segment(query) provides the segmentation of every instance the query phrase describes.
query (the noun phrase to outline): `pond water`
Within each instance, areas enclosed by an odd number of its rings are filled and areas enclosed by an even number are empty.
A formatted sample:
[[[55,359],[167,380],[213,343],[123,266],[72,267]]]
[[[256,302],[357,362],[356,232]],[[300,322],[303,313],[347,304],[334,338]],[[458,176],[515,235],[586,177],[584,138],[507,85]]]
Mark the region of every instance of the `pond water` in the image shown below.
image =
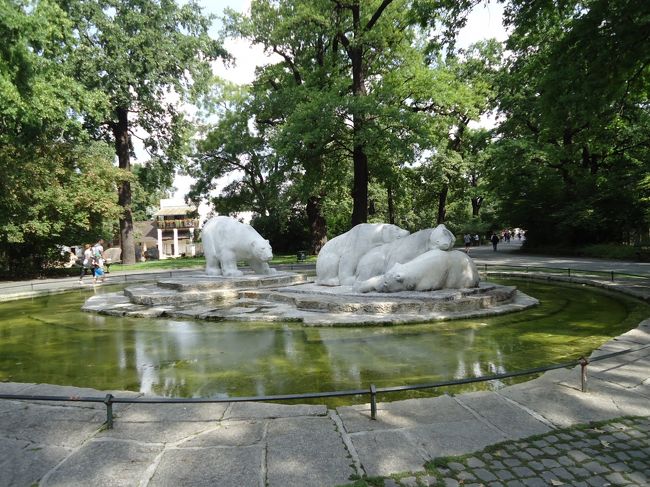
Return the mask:
[[[169,319],[118,318],[79,312],[80,306],[91,293],[115,291],[108,286],[64,294],[0,304],[0,381],[47,383],[91,387],[102,390],[131,390],[172,397],[228,397],[313,392],[366,388],[372,383],[379,387],[430,382],[512,371],[572,360],[591,351],[611,338],[637,326],[640,321],[650,315],[650,307],[641,302],[584,286],[568,286],[538,282],[498,280],[503,284],[513,284],[541,301],[540,306],[526,311],[493,318],[405,326],[349,328],[306,328],[296,324],[257,324]],[[453,388],[453,392],[499,387],[500,383],[485,383]],[[387,400],[431,394],[423,391],[400,396],[379,397]],[[354,402],[351,398],[339,398],[327,402],[332,405]],[[366,402],[366,397],[355,400]]]

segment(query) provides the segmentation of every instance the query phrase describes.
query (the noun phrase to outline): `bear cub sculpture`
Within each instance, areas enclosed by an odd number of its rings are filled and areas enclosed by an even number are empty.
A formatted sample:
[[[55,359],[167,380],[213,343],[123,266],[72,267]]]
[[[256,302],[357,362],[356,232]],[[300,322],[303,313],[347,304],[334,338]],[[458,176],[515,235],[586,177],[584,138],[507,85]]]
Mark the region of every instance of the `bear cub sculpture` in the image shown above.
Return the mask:
[[[273,274],[278,272],[267,264],[273,257],[271,246],[268,240],[264,239],[252,226],[242,223],[231,217],[225,216],[216,216],[206,222],[202,231],[202,238],[206,263],[206,274],[215,276],[236,277],[243,275],[243,272],[237,269],[237,261],[242,260],[247,261],[253,271],[257,274]]]
[[[357,290],[363,293],[374,291],[381,292],[418,291],[430,291],[442,289],[474,288],[479,286],[479,276],[478,271],[472,259],[465,253],[457,250],[445,251],[438,249],[432,249],[403,264],[396,264],[383,275],[376,276],[359,283]]]

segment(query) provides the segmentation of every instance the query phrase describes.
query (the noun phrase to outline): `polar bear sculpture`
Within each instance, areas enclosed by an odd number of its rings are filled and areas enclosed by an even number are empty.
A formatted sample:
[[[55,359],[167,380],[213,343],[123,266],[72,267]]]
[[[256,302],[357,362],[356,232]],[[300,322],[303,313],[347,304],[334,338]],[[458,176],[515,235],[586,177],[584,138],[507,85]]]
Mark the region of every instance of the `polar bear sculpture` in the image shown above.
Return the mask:
[[[358,291],[363,292],[377,291],[382,292],[419,291],[428,291],[451,288],[453,289],[478,287],[479,281],[479,275],[473,260],[464,253],[456,250],[448,251],[434,249],[424,253],[410,261],[403,264],[395,264],[389,271],[382,275],[373,277],[359,284]]]
[[[443,223],[432,229],[424,229],[389,243],[377,246],[368,251],[360,260],[357,266],[356,280],[360,282],[385,273],[396,264],[407,262],[432,249],[451,250],[455,242],[455,236],[446,228]]]
[[[240,277],[243,273],[237,269],[237,260],[246,260],[256,274],[275,274],[276,270],[269,267],[268,263],[273,257],[269,241],[264,239],[252,226],[242,223],[231,217],[223,216],[216,216],[207,221],[202,230],[202,238],[206,263],[206,274],[211,275],[222,275],[226,277]]]
[[[316,284],[328,286],[349,285],[354,284],[357,265],[361,257],[375,246],[390,242],[409,235],[408,231],[392,224],[372,224],[365,223],[354,226],[351,230],[332,239],[324,245],[319,254],[316,265]]]

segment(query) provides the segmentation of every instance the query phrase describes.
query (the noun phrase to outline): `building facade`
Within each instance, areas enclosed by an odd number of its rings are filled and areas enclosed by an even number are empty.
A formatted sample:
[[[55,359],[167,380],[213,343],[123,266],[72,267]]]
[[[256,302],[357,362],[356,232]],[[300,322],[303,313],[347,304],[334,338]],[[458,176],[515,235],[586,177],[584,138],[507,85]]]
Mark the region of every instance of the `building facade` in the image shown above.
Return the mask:
[[[154,226],[156,230],[158,254],[160,259],[181,257],[182,256],[196,256],[195,231],[199,226],[199,219],[190,215],[196,214],[197,209],[193,206],[183,205],[179,206],[177,202],[163,199],[160,202],[160,208],[154,215]]]

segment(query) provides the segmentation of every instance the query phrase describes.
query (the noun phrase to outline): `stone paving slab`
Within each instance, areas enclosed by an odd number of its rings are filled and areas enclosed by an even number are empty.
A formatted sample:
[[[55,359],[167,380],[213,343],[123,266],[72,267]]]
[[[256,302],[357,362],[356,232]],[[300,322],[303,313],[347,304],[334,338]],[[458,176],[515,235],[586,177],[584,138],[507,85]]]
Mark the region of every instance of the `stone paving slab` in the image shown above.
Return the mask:
[[[427,454],[429,458],[443,456],[467,454],[484,448],[488,445],[505,441],[509,438],[497,429],[477,419],[457,421],[426,425],[409,429],[409,433]]]
[[[93,409],[70,407],[47,406],[30,403],[23,403],[23,408],[4,411],[0,416],[0,437],[21,440],[34,444],[74,448],[79,446],[89,437],[100,429],[105,419],[105,415]]]
[[[269,487],[301,486],[305,487],[341,484],[349,480],[350,476],[356,472],[340,434],[336,429],[334,422],[328,417],[303,417],[301,418],[284,418],[273,421],[269,424],[267,439],[267,483]]]
[[[349,435],[365,473],[369,476],[380,476],[398,472],[422,470],[425,462],[430,458],[427,453],[419,448],[417,441],[406,430],[397,429],[393,430],[375,431],[370,434],[363,433]]]
[[[412,399],[387,403],[377,403],[377,420],[370,419],[370,404],[340,407],[336,410],[341,418],[347,432],[352,433],[363,431],[372,431],[376,430],[414,427],[419,425],[455,421],[469,420],[474,419],[472,413],[462,406],[452,397],[446,395],[433,398]]]
[[[137,486],[143,480],[147,478],[149,467],[162,450],[162,445],[149,445],[135,442],[121,441],[110,441],[93,440],[76,451],[54,470],[44,477],[41,482],[41,486],[54,487],[121,486],[128,487]]]
[[[325,416],[327,413],[327,407],[323,405],[293,405],[277,404],[257,402],[239,402],[235,403],[231,403],[231,407],[227,409],[224,415],[224,419],[273,418],[277,418],[301,416]]]
[[[28,383],[16,383],[8,382],[10,383],[0,382],[0,394],[23,394],[23,391],[36,384]]]
[[[177,487],[181,486],[204,487],[249,487],[265,487],[264,465],[265,459],[264,447],[259,446],[239,448],[210,448],[188,449],[169,449],[164,452],[153,476],[147,486],[152,487]]]
[[[488,391],[463,394],[456,397],[459,402],[470,409],[478,416],[488,423],[508,439],[516,439],[545,433],[551,430],[550,426],[531,415],[520,407],[507,400],[495,392],[486,392]]]
[[[119,414],[119,422],[147,422],[158,421],[173,422],[192,422],[215,421],[221,420],[228,407],[228,403],[198,403],[162,404],[134,403],[129,405],[126,409]]]
[[[575,388],[560,384],[551,384],[534,381],[510,386],[499,393],[505,397],[514,401],[535,412],[558,427],[565,427],[582,422],[598,421],[625,415],[641,415],[650,414],[650,405],[646,398],[623,388],[618,388],[593,378],[589,383],[588,392],[584,393]]]
[[[70,454],[69,448],[54,446],[35,445],[27,441],[4,438],[0,438],[0,487],[19,486],[30,486],[36,483],[65,458]]]
[[[239,447],[240,446],[250,446],[261,443],[266,436],[267,422],[258,420],[243,420],[239,421],[224,421],[176,446],[180,448],[212,447],[221,446]]]

